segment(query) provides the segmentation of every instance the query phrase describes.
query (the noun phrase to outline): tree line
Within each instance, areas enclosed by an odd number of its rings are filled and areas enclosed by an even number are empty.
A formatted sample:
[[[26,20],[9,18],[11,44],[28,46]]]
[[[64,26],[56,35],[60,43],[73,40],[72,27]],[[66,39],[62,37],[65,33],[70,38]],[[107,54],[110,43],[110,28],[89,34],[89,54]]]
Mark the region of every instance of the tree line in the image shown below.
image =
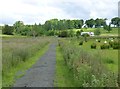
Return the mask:
[[[69,20],[64,19],[62,20],[54,19],[48,20],[43,24],[36,24],[36,23],[33,25],[24,25],[24,22],[22,21],[17,21],[12,25],[14,26],[5,25],[2,30],[3,35],[4,34],[11,35],[17,34],[27,36],[25,35],[30,36],[34,36],[49,35],[49,36],[54,35],[58,35],[58,31],[67,30],[74,29],[89,28],[99,28],[104,27],[104,29],[106,29],[110,30],[111,25],[114,25],[114,27],[120,27],[120,18],[118,17],[114,17],[116,18],[112,18],[110,23],[109,24],[109,25],[106,24],[106,20],[108,19],[104,18],[106,19],[102,19],[98,18],[94,20],[95,19],[91,19],[84,21],[83,19],[79,20],[71,20],[67,19]]]

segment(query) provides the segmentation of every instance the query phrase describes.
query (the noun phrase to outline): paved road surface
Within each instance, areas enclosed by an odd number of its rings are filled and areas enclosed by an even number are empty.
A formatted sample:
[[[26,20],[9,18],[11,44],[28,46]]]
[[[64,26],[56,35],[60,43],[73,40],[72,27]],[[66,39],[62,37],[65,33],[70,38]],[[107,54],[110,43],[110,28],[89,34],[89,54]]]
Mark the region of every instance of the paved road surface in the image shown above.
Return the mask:
[[[26,76],[24,76],[17,80],[13,87],[53,87],[54,81],[55,68],[56,60],[56,43],[55,45],[54,43],[50,45],[48,51],[36,62],[37,63],[33,65],[32,68],[31,68],[28,70],[27,71],[25,75]]]

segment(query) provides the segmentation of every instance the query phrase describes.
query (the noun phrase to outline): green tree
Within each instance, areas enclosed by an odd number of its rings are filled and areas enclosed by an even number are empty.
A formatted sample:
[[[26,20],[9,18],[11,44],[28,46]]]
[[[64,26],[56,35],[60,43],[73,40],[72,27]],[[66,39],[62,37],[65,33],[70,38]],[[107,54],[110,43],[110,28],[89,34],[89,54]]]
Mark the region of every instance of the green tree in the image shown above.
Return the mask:
[[[58,36],[61,37],[68,37],[68,31],[64,30],[60,32]]]
[[[109,25],[105,25],[104,28],[106,30],[109,32],[112,30],[111,25],[110,23]]]
[[[95,23],[94,19],[89,19],[91,20],[86,20],[85,25],[86,23],[87,27],[92,28],[94,28],[92,27],[96,24]]]
[[[39,28],[38,30],[38,25],[35,23],[32,27],[32,31],[33,37],[34,37],[38,36]]]
[[[73,20],[74,24],[74,28],[78,29],[82,28],[83,24],[84,24],[84,20]]]
[[[52,23],[50,21],[46,21],[44,25],[44,29],[48,31],[48,30],[52,30]]]
[[[13,26],[5,25],[3,29],[2,28],[2,33],[5,34],[9,35],[13,35]]]
[[[22,28],[21,35],[28,36],[33,36],[31,35],[32,33],[31,34],[32,26],[30,25],[25,25],[24,28],[23,30]]]
[[[106,17],[105,19],[101,19],[97,18],[95,21],[95,27],[97,28],[103,26],[107,25],[106,24]]]
[[[111,20],[111,24],[115,25],[113,26],[115,27],[119,27],[120,25],[120,18],[118,17],[113,18]]]
[[[61,21],[58,21],[58,30],[65,30],[63,22],[63,20],[59,20]]]
[[[50,22],[51,22],[52,30],[58,30],[58,19],[51,19]]]
[[[21,33],[24,28],[24,24],[23,21],[17,21],[13,24],[15,31],[14,32],[18,34],[22,34]]]
[[[66,20],[67,29],[73,29],[74,27],[74,21],[72,20]]]

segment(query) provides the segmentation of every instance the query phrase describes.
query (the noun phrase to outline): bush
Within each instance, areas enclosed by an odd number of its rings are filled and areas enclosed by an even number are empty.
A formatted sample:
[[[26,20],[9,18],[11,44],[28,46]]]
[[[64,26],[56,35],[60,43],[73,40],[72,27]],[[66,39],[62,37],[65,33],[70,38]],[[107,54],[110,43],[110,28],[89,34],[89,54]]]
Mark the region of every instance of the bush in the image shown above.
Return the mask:
[[[101,49],[109,49],[110,45],[109,47],[109,44],[103,44],[99,47],[101,47]]]
[[[119,49],[120,47],[119,45],[113,45],[113,49]]]
[[[96,29],[94,32],[95,35],[100,35],[101,34],[100,29]]]
[[[114,61],[112,59],[108,59],[107,58],[106,63],[110,64],[114,64]]]
[[[54,31],[49,31],[47,35],[50,36],[54,36]]]
[[[13,26],[5,25],[6,26],[2,29],[2,33],[8,35],[13,35]]]
[[[79,45],[83,45],[83,41],[80,41]]]
[[[104,27],[105,31],[106,29],[109,33],[112,29],[110,25],[109,25],[105,25]]]
[[[120,47],[120,43],[118,41],[114,41],[113,48],[114,49],[119,49]]]
[[[61,32],[60,32],[58,36],[61,37],[68,37],[68,32],[67,31],[63,31]]]
[[[91,49],[96,49],[96,43],[94,43],[91,45]]]
[[[73,37],[74,36],[74,32],[75,31],[71,30],[67,32],[67,36],[69,37]]]
[[[119,49],[120,48],[119,43],[118,41],[110,41],[109,43],[112,48],[115,49]]]
[[[76,33],[77,38],[79,38],[80,34],[80,33],[79,29]]]
[[[113,47],[114,43],[115,42],[111,41],[109,43],[110,47]]]
[[[101,40],[98,40],[98,42],[101,42]]]

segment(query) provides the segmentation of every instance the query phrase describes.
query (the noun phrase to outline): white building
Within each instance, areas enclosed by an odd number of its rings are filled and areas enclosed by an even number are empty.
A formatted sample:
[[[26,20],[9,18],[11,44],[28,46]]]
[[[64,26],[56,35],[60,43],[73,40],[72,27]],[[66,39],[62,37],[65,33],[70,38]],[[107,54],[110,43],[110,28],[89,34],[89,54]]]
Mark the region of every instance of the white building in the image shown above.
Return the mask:
[[[87,34],[91,36],[94,36],[94,32],[81,32],[81,35]]]

